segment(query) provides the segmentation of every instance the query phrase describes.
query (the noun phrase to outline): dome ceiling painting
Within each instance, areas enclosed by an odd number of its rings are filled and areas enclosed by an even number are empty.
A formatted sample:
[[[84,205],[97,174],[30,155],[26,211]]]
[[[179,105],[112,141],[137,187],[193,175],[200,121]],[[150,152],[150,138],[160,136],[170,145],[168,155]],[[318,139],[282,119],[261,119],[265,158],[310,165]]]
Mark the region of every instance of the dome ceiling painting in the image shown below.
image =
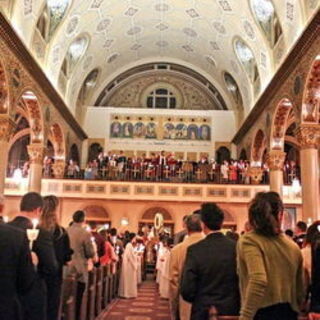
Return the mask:
[[[87,104],[92,106],[108,83],[127,70],[147,63],[162,62],[183,65],[204,76],[217,89],[231,109],[241,101],[246,114],[248,113],[305,27],[313,12],[319,8],[319,0],[83,0],[0,0],[0,5],[15,29],[73,112],[84,82],[91,85],[92,95]],[[94,70],[94,81],[90,78]],[[235,99],[235,85],[238,97]]]

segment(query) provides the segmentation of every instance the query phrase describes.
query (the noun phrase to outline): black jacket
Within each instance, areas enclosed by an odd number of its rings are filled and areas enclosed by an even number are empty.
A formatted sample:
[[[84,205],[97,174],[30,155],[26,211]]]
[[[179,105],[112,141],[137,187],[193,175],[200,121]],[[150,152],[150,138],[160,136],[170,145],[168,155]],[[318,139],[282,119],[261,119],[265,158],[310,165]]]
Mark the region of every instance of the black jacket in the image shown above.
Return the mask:
[[[27,238],[23,232],[5,224],[0,224],[0,320],[15,320],[20,319],[19,314],[18,294],[24,294],[30,290],[36,278],[36,274],[32,263]]]
[[[208,320],[208,311],[211,306],[215,306],[220,315],[238,315],[240,307],[240,299],[236,269],[236,243],[226,237],[221,233],[214,233],[208,235],[205,239],[189,247],[188,249],[181,282],[181,293],[184,299],[192,304],[191,320]]]

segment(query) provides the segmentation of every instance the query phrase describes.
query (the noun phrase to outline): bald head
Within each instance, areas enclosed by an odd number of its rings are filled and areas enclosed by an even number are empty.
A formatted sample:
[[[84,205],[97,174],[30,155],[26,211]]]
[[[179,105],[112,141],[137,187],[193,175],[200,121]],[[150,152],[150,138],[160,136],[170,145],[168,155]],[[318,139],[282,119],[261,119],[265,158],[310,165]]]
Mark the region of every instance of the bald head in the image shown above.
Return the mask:
[[[201,232],[202,232],[201,223],[201,218],[199,214],[192,214],[187,217],[185,221],[186,227],[188,233]]]

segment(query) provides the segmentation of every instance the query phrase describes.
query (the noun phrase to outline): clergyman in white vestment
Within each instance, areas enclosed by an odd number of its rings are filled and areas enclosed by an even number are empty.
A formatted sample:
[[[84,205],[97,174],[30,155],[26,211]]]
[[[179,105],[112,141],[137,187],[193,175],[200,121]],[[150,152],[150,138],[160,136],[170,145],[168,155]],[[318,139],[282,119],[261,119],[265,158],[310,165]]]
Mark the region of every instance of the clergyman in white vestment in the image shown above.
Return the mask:
[[[137,255],[135,254],[133,245],[135,242],[135,234],[131,234],[132,240],[126,245],[125,250],[123,256],[122,267],[119,286],[119,296],[125,298],[136,298],[138,294],[137,286],[138,288],[137,270],[138,266]]]

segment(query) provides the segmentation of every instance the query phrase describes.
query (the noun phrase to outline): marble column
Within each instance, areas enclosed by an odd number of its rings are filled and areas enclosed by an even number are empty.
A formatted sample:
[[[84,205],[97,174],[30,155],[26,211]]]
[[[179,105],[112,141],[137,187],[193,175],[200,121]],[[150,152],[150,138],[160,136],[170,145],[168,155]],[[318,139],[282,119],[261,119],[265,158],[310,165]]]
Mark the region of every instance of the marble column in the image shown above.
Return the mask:
[[[0,195],[3,195],[5,187],[5,182],[7,170],[8,155],[9,151],[8,149],[9,145],[9,141],[13,133],[13,129],[15,128],[15,124],[13,120],[7,115],[0,115],[0,151],[1,149],[0,156]]]
[[[35,144],[29,144],[28,148],[29,160],[30,164],[29,175],[29,185],[28,189],[29,191],[41,193],[41,186],[43,167],[44,148],[42,144],[33,143]]]
[[[320,126],[316,124],[303,124],[297,129],[296,136],[301,146],[300,153],[302,194],[303,216],[303,220],[306,221],[309,217],[313,221],[317,220],[320,214],[319,187],[319,158],[318,149],[320,134]]]
[[[282,198],[283,190],[283,170],[286,153],[280,150],[271,150],[268,155],[267,158],[267,162],[269,169],[270,191],[272,191],[277,192]]]

